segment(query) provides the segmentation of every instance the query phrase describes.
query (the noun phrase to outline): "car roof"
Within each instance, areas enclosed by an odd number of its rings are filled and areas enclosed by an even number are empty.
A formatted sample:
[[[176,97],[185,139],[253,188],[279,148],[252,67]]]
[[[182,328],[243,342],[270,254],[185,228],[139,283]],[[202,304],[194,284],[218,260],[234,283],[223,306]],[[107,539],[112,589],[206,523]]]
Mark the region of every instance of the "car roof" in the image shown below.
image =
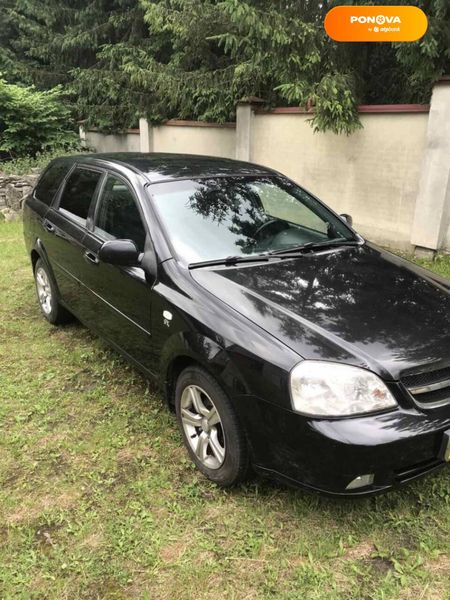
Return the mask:
[[[144,175],[151,183],[180,179],[199,178],[232,175],[275,175],[274,171],[262,166],[226,158],[198,155],[167,153],[148,153],[118,152],[116,153],[102,153],[84,154],[68,157],[62,157],[62,160],[74,161],[84,164],[103,164],[107,163],[129,168]]]

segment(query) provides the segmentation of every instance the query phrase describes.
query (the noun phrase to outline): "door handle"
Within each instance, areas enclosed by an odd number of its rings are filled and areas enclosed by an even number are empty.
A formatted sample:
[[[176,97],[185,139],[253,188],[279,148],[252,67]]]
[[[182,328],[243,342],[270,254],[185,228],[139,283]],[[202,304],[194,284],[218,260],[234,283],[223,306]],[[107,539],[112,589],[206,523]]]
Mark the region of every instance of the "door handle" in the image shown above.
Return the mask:
[[[84,253],[84,258],[88,261],[94,264],[98,264],[99,263],[99,259],[98,258],[93,252],[87,251],[85,252]]]
[[[53,233],[55,232],[55,227],[46,219],[44,219],[43,224],[43,225],[48,232]]]

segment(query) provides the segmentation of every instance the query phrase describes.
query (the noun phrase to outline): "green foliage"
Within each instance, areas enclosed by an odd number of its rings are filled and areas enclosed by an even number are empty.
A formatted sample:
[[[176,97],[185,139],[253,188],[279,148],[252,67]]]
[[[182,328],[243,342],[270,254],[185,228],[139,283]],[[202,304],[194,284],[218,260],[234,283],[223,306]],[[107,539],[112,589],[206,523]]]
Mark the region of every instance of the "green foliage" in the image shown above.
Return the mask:
[[[12,14],[12,9],[14,5],[14,0],[0,0],[0,74],[4,73],[8,73],[8,78],[18,77],[19,65],[13,47],[14,41],[18,35],[18,30]]]
[[[0,172],[7,174],[20,175],[29,174],[35,169],[39,171],[43,170],[49,163],[52,159],[66,155],[73,155],[82,151],[75,146],[71,149],[66,146],[62,147],[55,146],[51,151],[41,152],[38,153],[34,156],[25,156],[9,160],[0,161]]]
[[[46,152],[56,148],[74,148],[78,144],[76,134],[67,127],[70,120],[70,112],[63,102],[62,89],[58,87],[47,91],[39,91],[32,87],[24,87],[8,83],[0,79],[0,151],[13,158],[28,155],[34,156],[39,152]]]
[[[129,89],[129,78],[124,76],[122,71],[127,59],[127,52],[134,48],[143,50],[147,54],[152,53],[146,49],[152,46],[138,0],[8,0],[14,2],[14,8],[10,11],[20,31],[15,47],[17,60],[30,79],[37,87],[46,89],[61,83],[74,104],[79,118],[87,118],[87,125],[96,125],[103,129],[118,129],[136,125],[140,107],[139,96]],[[117,51],[111,59],[108,54],[109,46]],[[125,51],[122,59],[122,45]]]
[[[82,100],[82,110],[96,123],[106,127],[110,121],[123,128],[142,114],[155,121],[173,117],[223,122],[233,118],[237,99],[251,95],[261,96],[270,105],[288,102],[316,107],[313,123],[314,129],[349,133],[359,126],[353,75],[330,66],[326,48],[328,41],[321,23],[321,10],[281,3],[283,10],[273,4],[272,0],[249,1],[235,0],[140,0],[144,19],[149,31],[146,46],[129,39],[103,45],[97,56],[97,64],[91,69],[78,69],[75,78],[76,93]],[[127,103],[120,101],[123,88],[127,89]]]
[[[351,76],[338,73],[334,74],[328,73],[316,84],[308,87],[302,82],[286,84],[281,85],[276,88],[289,103],[316,107],[315,114],[311,121],[315,131],[323,131],[330,130],[337,134],[344,133],[348,134],[361,127],[354,97],[352,93],[353,83]]]
[[[450,0],[433,0],[424,7],[429,23],[427,34],[420,40],[411,44],[396,44],[396,57],[407,73],[407,83],[411,93],[418,101],[427,102],[429,97],[431,84],[443,74],[450,72]],[[415,2],[419,7],[425,2]]]
[[[108,131],[135,126],[140,116],[146,116],[155,123],[170,118],[186,118],[220,122],[234,119],[236,102],[243,97],[259,96],[270,106],[289,104],[313,109],[311,123],[315,130],[349,134],[360,126],[357,110],[358,103],[392,103],[429,102],[433,83],[444,73],[450,71],[450,3],[446,0],[384,0],[384,4],[415,4],[424,9],[429,18],[429,32],[415,44],[338,44],[328,38],[323,29],[324,14],[335,4],[358,4],[357,0],[312,2],[307,0],[150,0],[0,0],[0,69],[10,81],[34,84],[43,90],[61,83],[72,99],[79,118]]]

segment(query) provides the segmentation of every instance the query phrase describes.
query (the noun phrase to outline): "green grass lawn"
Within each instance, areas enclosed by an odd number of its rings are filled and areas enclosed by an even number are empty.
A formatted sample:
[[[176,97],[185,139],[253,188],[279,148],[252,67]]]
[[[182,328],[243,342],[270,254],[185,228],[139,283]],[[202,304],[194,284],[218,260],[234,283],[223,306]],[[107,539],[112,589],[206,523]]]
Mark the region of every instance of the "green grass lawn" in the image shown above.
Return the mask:
[[[2,224],[0,233],[0,598],[92,599],[96,598],[191,599],[286,599],[364,598],[450,599],[450,469],[445,469],[396,492],[366,500],[333,500],[257,480],[232,491],[219,490],[194,470],[182,446],[174,418],[164,407],[161,400],[144,378],[77,322],[59,329],[49,325],[39,314],[29,262],[23,244],[21,224]],[[449,258],[428,265],[449,276]]]

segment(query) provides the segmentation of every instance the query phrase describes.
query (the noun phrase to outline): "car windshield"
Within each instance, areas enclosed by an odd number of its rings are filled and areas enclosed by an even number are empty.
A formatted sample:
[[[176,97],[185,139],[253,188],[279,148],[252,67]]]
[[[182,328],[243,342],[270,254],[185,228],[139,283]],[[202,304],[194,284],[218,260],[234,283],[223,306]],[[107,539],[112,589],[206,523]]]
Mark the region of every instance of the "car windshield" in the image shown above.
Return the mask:
[[[175,251],[180,259],[189,264],[203,261],[224,259],[230,256],[249,256],[292,249],[309,243],[337,242],[357,239],[350,229],[327,209],[301,188],[281,177],[218,177],[205,179],[176,181],[151,185],[149,189],[161,221]]]

